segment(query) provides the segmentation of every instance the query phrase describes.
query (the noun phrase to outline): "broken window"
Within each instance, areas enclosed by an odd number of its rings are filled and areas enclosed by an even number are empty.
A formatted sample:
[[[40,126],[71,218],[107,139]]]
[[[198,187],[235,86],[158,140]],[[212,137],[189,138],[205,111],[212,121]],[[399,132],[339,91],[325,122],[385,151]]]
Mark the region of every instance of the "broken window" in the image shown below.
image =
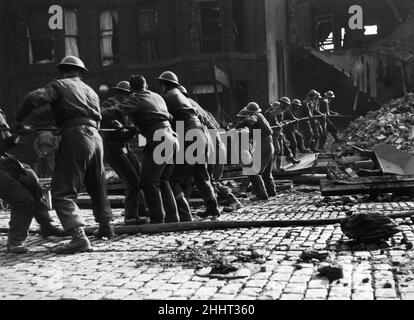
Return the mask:
[[[139,55],[141,60],[146,61],[152,61],[158,59],[158,38],[157,34],[158,30],[158,12],[154,9],[147,8],[145,9],[140,9],[139,12],[138,26],[139,34]]]
[[[39,9],[37,10],[31,10],[28,14],[27,20],[26,33],[28,44],[28,60],[31,65],[36,64],[42,64],[53,63],[55,54],[54,45],[54,35],[52,31],[49,27],[47,21],[49,20],[48,9]]]
[[[316,47],[321,51],[334,50],[335,47],[334,42],[334,19],[332,14],[316,16],[316,30],[317,40]]]
[[[100,38],[101,58],[101,62],[103,66],[111,65],[115,63],[119,63],[119,23],[118,25],[119,17],[117,11],[108,10],[101,12],[100,17]]]
[[[65,54],[74,56],[79,57],[78,40],[78,34],[77,11],[74,9],[65,9],[64,17],[65,33]]]
[[[193,53],[206,52],[221,52],[221,33],[220,10],[218,1],[214,0],[193,0],[193,7],[191,12],[190,31],[191,45]]]

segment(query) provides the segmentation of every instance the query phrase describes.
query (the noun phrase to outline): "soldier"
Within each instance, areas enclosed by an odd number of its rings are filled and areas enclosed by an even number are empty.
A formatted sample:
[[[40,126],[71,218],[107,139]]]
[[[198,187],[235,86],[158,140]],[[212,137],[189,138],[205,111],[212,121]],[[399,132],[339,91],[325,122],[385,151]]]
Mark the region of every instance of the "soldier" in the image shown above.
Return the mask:
[[[124,219],[126,224],[144,224],[148,221],[144,218],[139,217],[140,213],[144,216],[145,208],[139,197],[140,193],[139,186],[140,177],[139,179],[140,170],[139,163],[136,155],[130,150],[128,141],[136,135],[136,131],[131,130],[127,133],[102,133],[104,145],[104,155],[105,159],[114,170],[125,185],[125,215]],[[102,103],[102,112],[125,101],[131,94],[129,81],[121,81],[113,88],[115,92],[114,96]],[[130,118],[122,116],[109,121],[104,118],[102,122],[102,128],[119,128],[125,126],[129,126],[131,123]],[[141,207],[138,206],[141,202]]]
[[[313,152],[317,153],[322,151],[318,148],[318,147],[323,136],[323,132],[322,127],[320,123],[316,118],[310,120],[310,123],[313,135],[313,139],[310,148]],[[312,117],[315,116],[320,115],[320,114],[317,109],[318,102],[320,94],[315,90],[311,90],[308,94],[307,99],[305,100],[303,105],[307,108],[308,108]]]
[[[15,119],[19,125],[35,109],[47,104],[51,105],[53,117],[57,126],[61,131],[61,141],[56,161],[52,182],[52,203],[65,230],[71,233],[72,239],[69,243],[55,248],[55,253],[70,253],[88,251],[92,248],[84,231],[84,223],[78,207],[74,201],[83,184],[91,197],[93,214],[100,227],[94,235],[99,238],[111,238],[115,235],[110,222],[112,218],[112,213],[107,195],[106,180],[103,161],[103,143],[98,131],[101,118],[99,98],[95,91],[81,80],[83,73],[88,71],[83,63],[79,58],[72,56],[66,56],[57,67],[63,77],[54,80],[44,87],[30,93],[25,97]]]
[[[289,141],[291,150],[294,158],[296,158],[297,151],[304,153],[308,153],[309,151],[304,149],[303,142],[303,136],[298,132],[297,127],[297,123],[290,123],[284,125],[283,130],[287,140]],[[282,97],[279,102],[281,103],[281,107],[283,111],[283,121],[291,122],[292,121],[297,121],[298,119],[294,114],[292,110],[292,105],[290,99],[286,97]],[[298,100],[295,100],[296,105]]]
[[[251,140],[253,140],[253,130],[260,130],[261,133],[260,140],[261,167],[257,175],[253,175],[249,176],[251,182],[253,187],[253,192],[257,195],[250,201],[255,201],[266,200],[277,195],[274,180],[272,174],[272,168],[274,153],[274,149],[272,136],[273,132],[267,120],[261,113],[262,111],[257,103],[251,102],[237,115],[243,119],[235,125],[235,129],[249,128]],[[252,141],[254,146],[256,141]]]
[[[222,159],[227,159],[227,152],[225,144],[222,141],[220,137],[220,126],[212,114],[205,110],[194,100],[189,95],[185,87],[181,86],[178,89],[188,98],[192,106],[196,109],[198,117],[204,128],[209,141],[209,148],[208,155],[215,158],[215,164],[208,164],[208,171],[210,178],[210,180],[215,190],[217,197],[219,203],[232,208],[237,209],[241,207],[241,203],[233,194],[230,188],[227,188],[218,181],[222,177],[224,170],[224,164],[219,162]],[[191,195],[193,177],[189,177],[185,187],[186,192],[185,193],[187,200]],[[196,172],[194,180],[200,189],[200,176],[204,175]],[[194,169],[195,172],[205,170],[202,165],[197,164]],[[213,139],[215,139],[215,143],[213,143]]]
[[[275,150],[275,163],[277,171],[283,171],[281,166],[282,162],[282,155],[284,155],[287,162],[292,164],[296,164],[301,163],[293,155],[290,147],[283,133],[281,122],[283,121],[282,111],[280,102],[275,102],[270,106],[272,107],[263,114],[268,121],[272,128],[274,133],[273,138]]]
[[[296,139],[298,143],[298,148],[301,153],[311,153],[311,150],[305,147],[304,144],[304,138],[300,131],[299,130],[299,126],[300,122],[298,121],[298,122],[294,124],[294,132]],[[298,120],[302,117],[301,116],[300,113],[296,113],[302,108],[302,102],[298,99],[294,99],[291,103],[292,110],[291,111],[293,116]]]
[[[185,155],[187,148],[197,141],[201,145],[205,146],[203,154],[197,154],[197,159],[203,158],[202,164],[197,160],[195,165],[189,162],[188,159],[183,159],[185,163],[175,164],[174,171],[171,180],[179,211],[183,221],[192,221],[189,205],[183,189],[185,183],[194,172],[195,178],[203,196],[204,201],[206,205],[206,211],[197,215],[202,218],[212,217],[216,218],[220,216],[217,199],[207,170],[208,146],[208,138],[198,117],[197,112],[186,97],[182,94],[178,88],[180,85],[177,77],[173,72],[167,71],[160,75],[158,79],[160,83],[163,96],[167,104],[169,112],[172,114],[175,128],[179,123],[183,125],[184,137],[190,129],[197,136],[191,141],[185,141],[182,147]],[[193,171],[196,166],[197,171]]]
[[[173,153],[169,154],[165,154],[164,163],[155,159],[154,150],[159,146],[161,142],[154,139],[155,134],[161,134],[164,139],[163,143],[169,144],[174,152],[178,145],[176,135],[173,131],[170,123],[172,116],[168,111],[166,103],[161,96],[149,90],[146,80],[142,75],[133,75],[130,79],[130,83],[133,94],[125,101],[103,111],[103,117],[105,121],[111,121],[120,117],[128,116],[139,130],[142,135],[147,139],[147,143],[143,152],[142,163],[142,172],[140,186],[144,193],[150,216],[150,224],[158,224],[163,223],[180,222],[176,204],[169,180],[172,173],[173,167],[169,162],[173,157]]]
[[[321,99],[319,109],[321,113],[325,115],[326,133],[324,140],[321,141],[322,150],[326,142],[327,138],[327,133],[331,133],[331,134],[334,138],[336,143],[341,143],[342,141],[338,136],[338,131],[334,124],[333,123],[329,118],[329,116],[336,115],[340,115],[337,113],[330,110],[332,100],[335,99],[335,95],[333,91],[329,91],[324,94],[324,98]]]
[[[34,171],[21,163],[13,156],[6,153],[7,150],[16,146],[19,142],[19,137],[11,134],[5,117],[0,108],[0,198],[11,206],[11,210],[10,227],[8,235],[7,246],[7,252],[11,253],[22,254],[27,253],[28,249],[24,245],[28,235],[29,228],[34,216],[40,227],[40,232],[43,237],[54,236],[65,236],[64,231],[52,225],[53,220],[49,214],[48,208],[45,202],[41,187]]]

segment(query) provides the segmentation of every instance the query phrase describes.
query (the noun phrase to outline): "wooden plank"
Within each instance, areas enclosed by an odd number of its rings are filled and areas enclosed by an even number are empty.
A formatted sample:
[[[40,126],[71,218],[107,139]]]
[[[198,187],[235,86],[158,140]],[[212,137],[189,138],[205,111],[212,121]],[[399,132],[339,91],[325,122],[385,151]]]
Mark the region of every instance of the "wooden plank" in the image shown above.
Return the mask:
[[[342,179],[335,181],[335,184],[358,185],[361,184],[376,184],[389,183],[406,182],[410,182],[414,181],[414,175],[406,176],[397,176],[391,175],[393,176],[382,176],[362,177],[346,179]]]
[[[323,196],[347,195],[364,194],[386,193],[395,192],[410,192],[414,193],[414,181],[400,182],[402,181],[389,182],[375,183],[347,184],[336,184],[327,179],[323,179],[320,184],[321,192]]]

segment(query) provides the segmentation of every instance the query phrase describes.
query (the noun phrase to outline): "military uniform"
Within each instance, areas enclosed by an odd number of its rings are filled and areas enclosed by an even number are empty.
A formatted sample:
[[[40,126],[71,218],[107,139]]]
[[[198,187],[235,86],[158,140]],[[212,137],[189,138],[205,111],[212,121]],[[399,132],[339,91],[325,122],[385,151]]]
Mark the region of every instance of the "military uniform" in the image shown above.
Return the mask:
[[[316,119],[311,119],[310,122],[311,127],[313,134],[313,140],[311,145],[310,147],[314,153],[320,144],[320,142],[323,138],[323,130],[320,122]],[[312,116],[316,116],[321,114],[317,111],[317,105],[315,101],[308,100],[303,104],[309,109],[311,117]]]
[[[281,123],[283,120],[282,114],[276,114],[274,111],[268,110],[264,115],[266,119],[269,123],[273,130],[273,144],[275,148],[275,155],[276,169],[281,171],[282,159],[283,154],[287,160],[293,159],[293,155],[292,151],[289,146],[283,133]]]
[[[326,98],[327,99],[322,99],[320,103],[320,112],[325,115],[324,124],[326,128],[326,133],[323,140],[321,142],[321,148],[323,149],[327,139],[327,133],[331,133],[335,140],[335,142],[340,142],[340,140],[338,136],[338,131],[336,127],[333,123],[333,122],[327,117],[331,115],[330,105],[330,101]]]
[[[312,120],[310,119],[305,121],[301,121],[298,126],[300,132],[302,133],[304,141],[304,147],[307,149],[314,149],[315,145],[315,138],[314,133],[312,127]],[[310,109],[307,101],[306,101],[302,103],[302,107],[298,108],[295,112],[296,116],[301,119],[305,118],[309,118],[312,117],[312,113]]]
[[[112,217],[112,213],[107,195],[106,181],[103,160],[103,150],[102,139],[98,131],[101,118],[98,95],[78,77],[78,76],[56,79],[44,87],[28,94],[25,98],[20,109],[17,114],[16,122],[22,122],[34,109],[46,104],[50,104],[57,127],[61,129],[61,141],[56,159],[55,167],[52,182],[52,203],[65,230],[77,230],[84,225],[78,207],[74,201],[83,184],[91,197],[93,213],[96,221],[103,225],[108,224]]]
[[[253,187],[253,190],[259,199],[268,199],[269,196],[276,196],[276,191],[272,171],[272,167],[275,149],[274,148],[272,136],[273,132],[266,118],[260,113],[255,113],[239,122],[235,126],[236,129],[247,127],[250,132],[250,138],[253,142],[253,134],[254,130],[260,130],[261,134],[261,145],[260,149],[261,161],[261,166],[258,175],[249,176],[251,182]]]
[[[142,161],[142,173],[140,182],[140,186],[144,193],[145,197],[150,213],[150,223],[178,222],[179,218],[173,192],[171,188],[170,182],[173,166],[170,161],[173,157],[173,153],[166,155],[165,161],[171,164],[165,163],[159,164],[155,162],[154,155],[154,149],[162,142],[158,141],[154,141],[154,132],[160,133],[164,138],[163,142],[168,143],[176,149],[178,143],[170,123],[172,117],[168,111],[166,103],[161,96],[148,90],[142,90],[131,95],[128,99],[114,107],[109,108],[103,111],[103,117],[105,121],[110,121],[119,117],[128,116],[141,133],[147,140],[147,144],[144,149]]]
[[[302,134],[298,131],[298,125],[297,123],[293,123],[285,126],[284,126],[283,130],[286,137],[290,144],[293,156],[296,157],[296,153],[297,151],[304,152],[305,146],[304,148],[304,143]],[[283,113],[283,120],[286,121],[293,121],[298,120],[298,119],[294,113],[290,110],[285,110]]]
[[[185,184],[193,174],[194,178],[203,196],[207,208],[206,212],[213,213],[210,215],[219,215],[217,199],[207,170],[208,150],[208,137],[197,115],[196,109],[192,106],[190,101],[180,92],[178,88],[171,88],[164,94],[164,98],[167,104],[169,112],[172,114],[175,127],[178,121],[184,123],[184,134],[193,129],[196,133],[198,130],[198,137],[193,139],[193,141],[185,141],[183,148],[185,153],[188,147],[196,141],[205,147],[203,154],[202,153],[203,162],[194,164],[191,164],[184,158],[184,164],[175,164],[174,171],[171,180],[179,209],[180,214],[184,216],[186,221],[191,220],[191,215],[189,211],[188,202],[185,198]]]
[[[129,148],[128,141],[134,137],[137,133],[120,133],[111,132],[109,133],[102,133],[104,145],[104,158],[115,171],[119,177],[123,182],[125,186],[125,221],[137,219],[140,215],[145,216],[145,207],[140,194],[139,184],[140,178],[140,165],[137,157]],[[128,126],[132,123],[129,118],[124,116],[119,116],[110,121],[105,121],[105,117],[102,122],[102,128],[113,129],[115,128],[112,123],[114,119],[124,126]],[[122,102],[113,97],[106,100],[101,106],[102,112],[121,103]]]
[[[0,198],[11,206],[11,216],[9,224],[9,229],[7,245],[9,248],[16,247],[21,247],[21,251],[15,253],[23,253],[28,250],[22,247],[28,235],[28,230],[34,217],[39,224],[43,235],[47,236],[53,227],[51,223],[53,220],[50,215],[40,186],[36,174],[26,165],[24,165],[13,156],[5,152],[15,146],[12,135],[7,131],[0,131]],[[0,108],[0,129],[4,129],[9,128],[4,115]]]

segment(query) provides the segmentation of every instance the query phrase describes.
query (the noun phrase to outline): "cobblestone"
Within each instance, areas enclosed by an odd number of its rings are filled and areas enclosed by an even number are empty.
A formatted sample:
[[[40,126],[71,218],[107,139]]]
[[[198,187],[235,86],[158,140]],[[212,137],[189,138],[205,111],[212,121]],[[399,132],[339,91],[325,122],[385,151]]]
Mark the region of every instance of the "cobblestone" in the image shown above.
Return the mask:
[[[176,234],[121,236],[109,241],[91,240],[96,251],[75,255],[59,256],[50,252],[51,248],[60,243],[60,239],[52,238],[45,240],[37,236],[30,236],[27,243],[32,253],[20,256],[5,253],[6,235],[0,234],[0,300],[52,299],[115,300],[169,299],[256,300],[374,300],[393,299],[414,300],[414,252],[401,245],[402,233],[398,234],[384,248],[373,245],[357,249],[350,244],[342,233],[338,224],[324,227],[304,227],[247,229],[187,232]],[[297,193],[290,195],[282,194],[267,203],[259,204],[248,204],[237,213],[223,214],[219,219],[226,220],[305,219],[336,218],[345,216],[345,210],[329,204],[317,207],[312,204],[322,200],[318,194]],[[259,249],[266,253],[264,264],[259,264],[254,261],[238,262],[239,266],[250,269],[252,275],[243,279],[213,279],[197,276],[198,270],[174,259],[174,254],[186,246],[199,246],[204,249],[207,241],[211,243],[208,248],[225,256],[235,256],[242,251],[249,255],[252,249]],[[301,252],[308,250],[329,250],[329,258],[343,266],[344,278],[333,282],[317,274],[319,261],[304,262],[300,260]],[[401,203],[367,203],[355,205],[355,210],[362,212],[371,210],[384,211],[402,210],[414,207],[414,202]],[[399,219],[404,237],[410,241],[414,241],[414,228],[409,219]],[[88,226],[95,226],[91,212],[83,209],[82,214]],[[0,211],[0,228],[8,227],[8,215]],[[116,210],[115,223],[121,223],[123,219]]]

